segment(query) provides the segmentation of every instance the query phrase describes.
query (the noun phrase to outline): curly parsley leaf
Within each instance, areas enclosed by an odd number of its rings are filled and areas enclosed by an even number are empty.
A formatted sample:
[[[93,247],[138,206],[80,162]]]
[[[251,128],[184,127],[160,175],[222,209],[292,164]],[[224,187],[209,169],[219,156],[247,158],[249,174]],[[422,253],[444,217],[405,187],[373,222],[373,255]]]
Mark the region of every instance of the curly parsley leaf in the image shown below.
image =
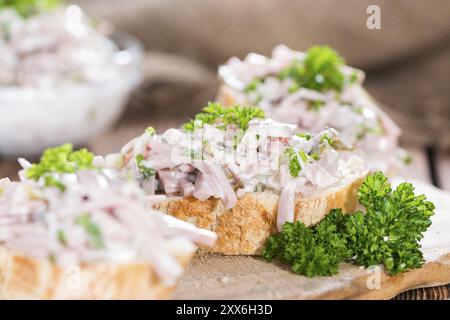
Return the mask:
[[[311,277],[318,276],[329,276],[337,273],[339,263],[345,259],[349,258],[351,253],[347,247],[346,240],[339,231],[337,226],[334,220],[341,220],[343,215],[340,210],[335,210],[330,213],[321,223],[314,227],[308,228],[302,222],[286,223],[283,227],[282,232],[269,238],[263,252],[263,257],[269,261],[275,259],[291,265],[293,272]]]
[[[257,87],[264,82],[264,79],[257,78],[252,81],[245,87],[244,92],[248,93],[253,91],[256,90]]]
[[[293,147],[287,147],[284,152],[284,154],[287,158],[289,162],[288,167],[289,167],[289,171],[292,177],[298,177],[299,174],[302,169],[302,165],[300,164],[299,157],[301,160],[303,164],[308,163],[314,160],[314,161],[319,160],[319,156],[318,153],[307,154],[304,150],[300,150],[296,152],[295,151]]]
[[[302,132],[303,133],[298,133],[295,135],[301,138],[303,138],[307,141],[309,141],[312,137],[312,135],[311,134]]]
[[[420,248],[419,240],[423,237],[423,234],[431,224],[430,218],[434,212],[434,205],[426,199],[424,195],[415,196],[413,186],[409,183],[402,183],[393,191],[383,174],[379,172],[366,178],[358,193],[360,201],[366,208],[365,216],[361,213],[349,216],[345,232],[355,257],[355,262],[360,265],[367,266],[378,264],[383,264],[389,274],[393,274],[420,267],[423,263],[423,258]]]
[[[64,190],[64,185],[51,174],[56,173],[74,173],[80,170],[93,169],[93,154],[84,148],[74,152],[72,144],[67,143],[60,146],[46,149],[40,159],[39,163],[30,165],[32,166],[26,170],[26,174],[27,178],[37,181],[42,178],[46,186],[52,186],[57,187],[62,190]]]
[[[289,171],[292,177],[298,177],[299,174],[302,169],[302,168],[298,160],[297,155],[295,151],[292,147],[287,147],[289,148],[286,148],[284,153],[287,158],[288,158],[289,163],[288,168],[289,166]]]
[[[301,88],[307,88],[321,92],[329,90],[335,90],[340,92],[344,86],[345,80],[344,74],[342,73],[341,68],[345,62],[343,58],[333,49],[327,46],[313,46],[307,51],[305,59],[301,61],[297,60],[292,63],[292,65],[281,71],[279,75],[280,79],[290,78],[294,81],[294,85],[290,88],[290,92],[294,92]]]
[[[101,249],[105,247],[103,240],[102,234],[101,230],[98,225],[92,222],[91,217],[88,213],[84,213],[86,214],[79,215],[75,220],[75,224],[80,226],[84,229],[87,234],[89,238],[90,244],[96,249]]]
[[[150,126],[146,128],[145,131],[147,133],[153,136],[154,135],[156,134],[156,129],[155,131],[154,127]]]
[[[144,156],[142,154],[138,154],[135,159],[136,161],[137,166],[139,170],[143,176],[144,180],[148,180],[149,179],[155,175],[155,170],[152,168],[147,167],[141,162],[144,160]]]
[[[14,9],[17,13],[24,17],[28,17],[33,15],[52,10],[62,5],[62,0],[0,0],[0,10],[8,8]]]
[[[383,265],[388,274],[393,275],[412,269],[420,267],[424,261],[419,241],[431,223],[430,217],[434,214],[434,205],[426,199],[425,195],[415,195],[413,186],[409,183],[402,183],[393,191],[385,176],[380,171],[367,177],[358,191],[359,202],[367,209],[365,213],[359,211],[344,215],[340,209],[333,210],[320,222],[312,228],[307,228],[302,222],[286,223],[281,232],[270,237],[264,249],[263,256],[268,260],[276,259],[291,265],[294,272],[307,276],[330,275],[337,273],[339,262],[350,261],[366,267],[373,265]]]
[[[201,112],[195,116],[192,120],[184,124],[183,129],[187,131],[193,131],[198,128],[200,128],[205,124],[214,124],[223,129],[229,125],[233,125],[240,129],[245,130],[248,128],[248,123],[255,118],[264,118],[265,116],[264,111],[256,107],[244,106],[237,105],[225,108],[219,103],[213,102],[209,102],[207,106],[203,108]]]

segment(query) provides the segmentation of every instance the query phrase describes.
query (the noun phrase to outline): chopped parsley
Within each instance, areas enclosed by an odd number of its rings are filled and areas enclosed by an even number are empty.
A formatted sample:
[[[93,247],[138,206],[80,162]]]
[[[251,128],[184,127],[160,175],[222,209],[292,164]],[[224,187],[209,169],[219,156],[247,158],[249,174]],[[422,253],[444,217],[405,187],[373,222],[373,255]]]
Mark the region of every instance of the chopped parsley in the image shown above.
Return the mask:
[[[308,108],[311,110],[315,110],[313,111],[319,112],[321,108],[325,105],[325,102],[317,100],[313,100],[315,101],[309,101],[308,104]]]
[[[303,163],[307,163],[311,161],[312,160],[318,160],[319,158],[318,154],[316,153],[311,154],[311,155],[302,150],[300,150],[296,153],[293,147],[287,147],[284,152],[284,154],[287,158],[289,162],[289,171],[292,177],[298,177],[299,174],[302,169],[302,167],[300,163],[298,157],[299,159],[299,156]]]
[[[17,13],[24,17],[28,17],[33,15],[52,10],[58,7],[62,4],[62,0],[0,0],[0,10],[8,8],[14,9]]]
[[[302,169],[302,168],[299,162],[295,151],[293,148],[294,147],[288,147],[287,149],[286,147],[284,154],[285,154],[289,161],[289,171],[292,177],[298,177],[299,174]]]
[[[329,146],[333,146],[334,142],[332,138],[329,137],[328,134],[324,134],[324,136],[323,134],[320,140],[321,143],[325,143],[329,145]]]
[[[248,123],[255,118],[264,118],[265,116],[264,111],[256,107],[244,106],[237,105],[230,107],[224,107],[219,103],[213,102],[209,102],[207,106],[203,108],[201,112],[195,116],[192,120],[183,125],[183,130],[190,132],[202,127],[205,124],[216,124],[220,128],[224,129],[229,125],[233,125],[240,129],[245,130],[248,128]]]
[[[56,258],[54,254],[49,254],[48,257],[49,262],[54,265],[54,264],[58,263],[57,262]]]
[[[261,84],[262,84],[264,80],[262,79],[257,78],[252,81],[245,87],[244,92],[248,93],[253,91]]]
[[[296,136],[298,136],[298,137],[306,139],[307,141],[311,139],[312,137],[312,135],[307,133],[297,133]]]
[[[57,187],[62,190],[65,189],[64,185],[51,174],[56,173],[74,173],[80,170],[93,169],[93,154],[86,149],[81,149],[77,151],[73,151],[73,147],[72,144],[67,143],[60,146],[46,149],[40,159],[39,163],[30,165],[32,166],[26,170],[26,174],[27,178],[37,181],[42,178],[44,182],[45,186],[50,186]]]
[[[412,155],[408,152],[405,151],[403,155],[402,154],[401,159],[405,165],[408,165],[412,163],[413,159]],[[1,194],[1,188],[0,190],[0,196]]]
[[[232,144],[234,149],[238,149],[237,148],[245,133],[243,130],[236,130],[232,138]],[[256,136],[257,140],[259,140],[259,135]]]
[[[154,127],[150,126],[146,128],[145,132],[151,135],[155,135],[156,133],[156,129],[155,131]]]
[[[304,60],[295,60],[292,65],[281,71],[278,76],[281,79],[290,78],[294,81],[294,85],[290,88],[289,92],[294,92],[301,88],[305,88],[315,90],[321,92],[329,90],[341,91],[344,85],[345,79],[341,69],[345,62],[343,58],[333,49],[327,46],[312,46],[307,52]]]
[[[144,160],[144,156],[142,154],[138,154],[135,158],[137,166],[142,175],[144,180],[148,180],[149,179],[155,175],[155,171],[153,168],[149,168],[145,166],[142,162]]]
[[[382,126],[379,124],[370,127],[362,125],[360,126],[360,130],[357,134],[356,136],[357,140],[361,140],[365,138],[367,135],[367,134],[371,133],[375,135],[382,135],[384,134],[384,130]]]
[[[316,161],[320,160],[320,156],[318,152],[314,152],[310,155],[312,159]]]
[[[85,212],[85,214],[80,215],[76,218],[75,223],[75,224],[80,226],[84,229],[88,236],[91,244],[95,249],[101,249],[105,247],[102,237],[102,234],[100,229],[97,224],[93,223],[89,214]]]
[[[67,239],[65,234],[63,230],[62,229],[58,229],[57,232],[57,238],[60,243],[64,245],[68,244],[67,243]]]
[[[308,162],[309,160],[308,156],[303,150],[299,150],[298,153],[303,162]]]
[[[434,214],[434,204],[426,200],[425,195],[415,195],[413,186],[409,183],[402,183],[393,191],[385,176],[380,171],[367,177],[358,191],[359,202],[365,207],[365,214],[361,211],[344,215],[341,209],[332,210],[325,218],[315,226],[308,228],[300,221],[285,224],[281,232],[270,237],[266,243],[263,253],[264,258],[270,261],[274,259],[290,264],[294,272],[310,277],[317,276],[332,275],[337,273],[340,262],[349,261],[366,267],[382,264],[389,275],[393,275],[412,269],[420,267],[424,262],[423,256],[420,250],[420,240],[431,223],[430,217]]]
[[[357,73],[358,72],[353,71],[350,76],[349,81],[351,83],[356,83],[358,81],[359,77]]]

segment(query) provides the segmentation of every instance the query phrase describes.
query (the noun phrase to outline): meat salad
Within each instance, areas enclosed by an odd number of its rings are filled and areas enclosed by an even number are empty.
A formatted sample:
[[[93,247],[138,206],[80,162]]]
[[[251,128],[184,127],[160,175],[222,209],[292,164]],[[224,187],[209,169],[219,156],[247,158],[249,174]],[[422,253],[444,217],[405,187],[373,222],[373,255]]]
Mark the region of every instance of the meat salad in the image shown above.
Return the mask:
[[[191,196],[203,201],[212,198],[221,199],[226,208],[233,208],[239,198],[250,192],[261,192],[268,191],[280,194],[280,202],[277,214],[281,225],[288,221],[292,221],[296,195],[308,196],[318,191],[337,186],[365,173],[365,163],[353,153],[353,149],[342,142],[337,131],[333,129],[327,129],[315,134],[297,133],[295,125],[276,122],[265,117],[260,108],[236,106],[224,109],[220,104],[211,103],[195,118],[178,129],[170,128],[160,135],[156,134],[153,128],[149,128],[140,136],[132,140],[123,147],[120,153],[94,158],[94,165],[118,170],[123,179],[129,178],[137,180],[148,195],[153,196],[156,202],[164,197]]]
[[[104,169],[69,169],[72,164],[79,162],[81,156],[65,164],[65,172],[61,172],[61,163],[53,167],[54,171],[43,174],[36,180],[31,172],[42,170],[23,159],[19,160],[24,168],[20,173],[21,181],[12,182],[8,179],[0,179],[0,244],[14,252],[38,259],[48,259],[61,267],[86,263],[110,262],[129,263],[150,263],[159,277],[165,284],[172,285],[184,270],[176,256],[191,255],[196,251],[195,243],[212,247],[217,236],[212,232],[198,228],[190,224],[148,208],[146,197],[141,188],[133,181],[125,181],[117,177],[113,171]],[[50,157],[43,160],[49,165]],[[59,156],[64,155],[58,151]]]
[[[248,54],[243,60],[233,57],[224,65],[219,68],[219,75],[227,86],[228,92],[236,102],[256,105],[263,109],[269,117],[279,121],[297,124],[301,130],[317,133],[328,127],[337,129],[340,133],[340,139],[347,144],[355,147],[355,152],[366,161],[371,169],[388,172],[398,170],[402,165],[402,161],[408,158],[406,153],[398,147],[398,141],[401,131],[397,125],[378,107],[376,103],[363,88],[364,72],[345,65],[343,59],[332,48],[319,46],[313,47],[306,53],[292,50],[284,45],[280,45],[274,48],[271,57],[267,57],[253,53]]]

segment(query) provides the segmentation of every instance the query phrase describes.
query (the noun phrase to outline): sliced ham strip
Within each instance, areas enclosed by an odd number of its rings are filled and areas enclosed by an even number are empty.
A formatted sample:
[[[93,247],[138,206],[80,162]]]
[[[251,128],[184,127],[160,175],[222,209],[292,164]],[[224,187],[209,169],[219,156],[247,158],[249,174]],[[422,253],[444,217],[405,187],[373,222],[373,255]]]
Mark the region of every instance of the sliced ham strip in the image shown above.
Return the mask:
[[[175,196],[180,194],[180,189],[179,180],[182,179],[187,179],[187,175],[188,174],[177,171],[173,171],[168,169],[162,169],[157,171],[157,174],[166,194],[170,196]]]
[[[194,192],[194,196],[198,195],[200,190],[201,190],[200,194],[202,198],[208,193],[204,189],[210,186],[212,191],[213,196],[217,198],[221,198],[226,208],[229,209],[235,206],[237,202],[237,198],[235,192],[232,187],[230,181],[225,174],[223,168],[217,164],[209,161],[205,161],[203,162],[198,162],[191,164],[196,168],[203,174],[199,177],[203,180],[199,184],[197,189],[197,182],[196,185],[196,191]]]
[[[280,196],[278,207],[277,216],[277,229],[281,232],[283,225],[287,222],[294,222],[295,206],[295,200],[298,189],[302,187],[306,183],[306,179],[302,178],[297,178],[288,183],[282,190]]]
[[[184,197],[191,196],[193,193],[195,189],[195,187],[193,183],[186,179],[182,179],[180,180],[179,181],[179,185],[181,192]]]
[[[197,178],[195,182],[195,188],[193,192],[193,196],[198,199],[202,201],[206,201],[208,198],[216,196],[214,192],[213,188],[210,183],[210,179],[208,179],[208,176],[201,172],[197,175]]]

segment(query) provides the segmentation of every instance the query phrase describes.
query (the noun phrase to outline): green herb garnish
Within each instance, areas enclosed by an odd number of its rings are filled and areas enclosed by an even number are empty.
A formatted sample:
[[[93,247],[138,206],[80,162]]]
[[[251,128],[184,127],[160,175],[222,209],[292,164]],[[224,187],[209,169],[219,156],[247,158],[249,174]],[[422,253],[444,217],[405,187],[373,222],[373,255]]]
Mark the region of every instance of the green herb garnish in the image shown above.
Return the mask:
[[[155,171],[153,168],[149,168],[143,165],[142,162],[144,160],[144,156],[142,154],[138,154],[135,159],[136,161],[137,166],[139,170],[143,176],[144,180],[148,180],[149,179],[155,175]]]
[[[58,229],[57,232],[57,238],[60,243],[64,245],[68,244],[67,243],[67,239],[65,234],[63,230],[62,229]]]
[[[146,128],[145,132],[151,135],[155,135],[156,133],[156,129],[155,131],[154,127],[150,126]]]
[[[248,93],[254,91],[259,85],[263,83],[263,80],[258,78],[252,81],[245,87],[244,92]]]
[[[294,272],[311,277],[318,275],[331,275],[337,273],[339,262],[350,261],[366,267],[380,264],[384,266],[388,274],[392,275],[419,267],[424,263],[419,241],[431,223],[430,217],[434,214],[434,205],[423,195],[414,196],[413,187],[410,183],[402,183],[393,192],[385,176],[380,171],[367,177],[358,191],[359,202],[365,207],[365,213],[359,211],[349,214],[343,214],[341,209],[332,210],[328,216],[312,228],[307,228],[302,222],[286,223],[281,232],[270,237],[265,246],[263,256],[268,260],[276,259],[291,265]]]
[[[413,159],[412,155],[409,153],[407,152],[403,155],[402,160],[405,165],[408,165],[412,163]],[[0,196],[1,194],[1,189],[0,191]]]
[[[292,177],[298,177],[299,174],[302,169],[302,167],[298,158],[299,156],[303,163],[307,163],[311,161],[312,160],[319,160],[319,156],[317,153],[307,154],[304,150],[300,150],[296,153],[293,147],[287,147],[284,152],[284,155],[288,158],[289,164],[289,171]]]
[[[329,145],[329,146],[333,146],[334,142],[332,138],[327,135],[329,134],[323,134],[320,140],[321,143],[325,143]]]
[[[48,257],[49,262],[54,265],[55,264],[57,263],[57,260],[55,255],[53,254],[49,254]]]
[[[235,125],[238,129],[247,130],[249,121],[255,118],[264,118],[265,116],[264,112],[260,109],[256,107],[244,106],[237,105],[225,108],[221,104],[214,102],[209,102],[207,106],[203,108],[201,113],[197,114],[191,121],[183,125],[183,129],[187,131],[193,131],[197,128],[201,128],[205,124],[217,124],[219,128],[225,129],[229,125]]]
[[[382,126],[379,124],[378,124],[371,127],[365,126],[364,125],[360,126],[361,130],[357,133],[357,137],[356,135],[357,140],[361,140],[365,138],[367,134],[371,133],[377,135],[382,135],[384,134],[384,130]]]
[[[353,71],[350,76],[349,81],[351,83],[356,83],[359,79],[357,72]]]
[[[105,247],[104,242],[103,244],[102,234],[100,229],[97,224],[93,223],[89,214],[85,213],[86,214],[79,215],[75,220],[75,224],[81,226],[85,231],[89,237],[90,242],[92,246],[96,249],[101,249]]]
[[[74,173],[80,170],[92,169],[93,154],[86,149],[81,149],[77,151],[73,151],[73,146],[67,143],[60,146],[46,149],[40,159],[39,163],[33,165],[25,171],[27,178],[37,181],[42,178],[44,181],[45,186],[52,186],[57,187],[62,190],[64,190],[64,185],[51,174],[56,173]]]
[[[62,2],[61,0],[0,0],[0,10],[9,8],[14,9],[17,13],[26,18],[27,17],[41,13],[53,10],[58,7],[61,6]]]
[[[302,168],[298,160],[297,155],[293,147],[289,147],[287,148],[286,148],[284,153],[287,158],[288,158],[289,162],[289,171],[292,177],[298,177],[299,174],[302,169]]]
[[[317,100],[313,101],[309,101],[308,105],[309,109],[313,110],[317,112],[319,112],[321,108],[325,105],[325,102]]]
[[[307,141],[311,139],[312,137],[312,135],[307,133],[297,133],[296,135],[301,138],[303,138],[307,140]]]
[[[351,256],[351,252],[348,248],[346,240],[338,229],[336,222],[340,220],[342,216],[338,211],[332,211],[329,215],[316,226],[311,228],[306,227],[303,223],[299,222],[285,224],[281,233],[270,237],[266,243],[263,253],[263,257],[269,261],[275,259],[288,264],[292,265],[292,270],[296,273],[310,277],[317,276],[329,276],[337,273],[338,269],[339,263]]]
[[[302,61],[297,60],[293,62],[291,66],[281,71],[278,77],[281,79],[290,78],[295,82],[289,91],[293,92],[301,88],[307,88],[321,92],[329,90],[341,91],[344,85],[345,79],[341,69],[345,62],[343,58],[334,50],[327,46],[313,46],[307,51],[305,59]]]

